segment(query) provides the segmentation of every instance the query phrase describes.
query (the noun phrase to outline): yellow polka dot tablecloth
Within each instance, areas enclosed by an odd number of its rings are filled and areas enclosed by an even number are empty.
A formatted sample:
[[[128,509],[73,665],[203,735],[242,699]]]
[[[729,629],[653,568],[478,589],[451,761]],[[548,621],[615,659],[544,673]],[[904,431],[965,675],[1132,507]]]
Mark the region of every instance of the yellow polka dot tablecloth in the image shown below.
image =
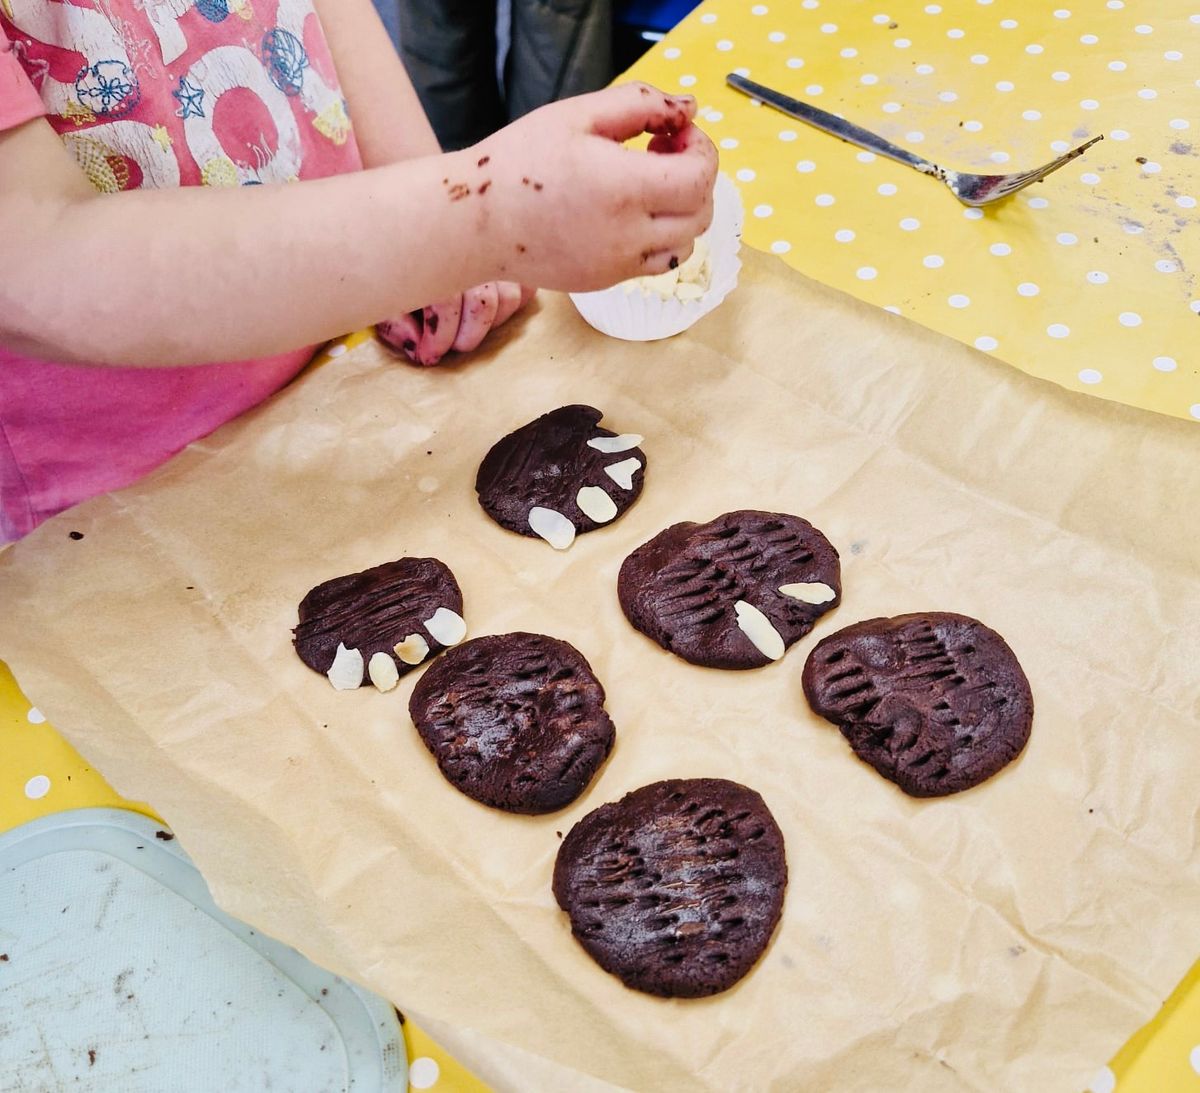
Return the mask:
[[[802,273],[888,309],[1068,388],[1187,419],[1200,419],[1200,217],[1200,0],[1061,0],[1066,6],[1022,0],[772,0],[708,0],[630,73],[671,91],[689,90],[700,99],[700,123],[721,149],[722,169],[738,180],[747,212],[745,241],[780,256]],[[725,87],[724,77],[732,71],[845,118],[950,169],[986,174],[1033,169],[1099,133],[1106,139],[1042,183],[985,210],[963,208],[941,182],[826,135]]]

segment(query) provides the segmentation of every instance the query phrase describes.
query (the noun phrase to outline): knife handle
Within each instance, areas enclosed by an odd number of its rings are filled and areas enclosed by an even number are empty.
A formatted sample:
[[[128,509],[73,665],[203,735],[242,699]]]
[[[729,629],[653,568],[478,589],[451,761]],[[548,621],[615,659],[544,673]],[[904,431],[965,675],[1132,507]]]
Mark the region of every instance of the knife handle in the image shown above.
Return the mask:
[[[731,73],[725,78],[729,86],[761,101],[787,115],[866,150],[879,154],[926,174],[939,174],[935,165],[867,130],[818,108],[790,97],[735,73]]]

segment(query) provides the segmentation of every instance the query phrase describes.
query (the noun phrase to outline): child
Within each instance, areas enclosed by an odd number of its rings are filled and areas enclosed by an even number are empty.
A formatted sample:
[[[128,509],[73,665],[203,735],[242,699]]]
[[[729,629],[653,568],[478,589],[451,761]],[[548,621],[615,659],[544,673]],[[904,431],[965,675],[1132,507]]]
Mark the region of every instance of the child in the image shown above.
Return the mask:
[[[441,155],[409,82],[368,0],[0,0],[0,543],[17,538],[54,513],[96,493],[119,488],[283,386],[311,358],[313,346],[347,331],[395,317],[381,328],[420,363],[435,363],[448,349],[471,350],[526,299],[521,283],[571,291],[598,288],[681,261],[709,222],[717,155],[692,123],[696,104],[635,83],[549,105],[464,151]],[[620,147],[622,140],[653,132],[649,155]]]

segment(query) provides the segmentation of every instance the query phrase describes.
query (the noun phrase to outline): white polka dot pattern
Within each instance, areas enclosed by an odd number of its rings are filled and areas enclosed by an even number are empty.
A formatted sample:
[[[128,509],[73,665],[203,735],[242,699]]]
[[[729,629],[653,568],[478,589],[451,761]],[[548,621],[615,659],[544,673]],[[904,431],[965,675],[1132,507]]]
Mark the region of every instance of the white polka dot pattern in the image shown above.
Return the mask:
[[[51,788],[51,781],[46,775],[37,775],[32,777],[25,783],[24,792],[26,797],[32,800],[37,800],[46,796],[49,792]]]
[[[1072,5],[896,2],[863,9],[822,0],[759,4],[744,0],[707,0],[635,74],[695,94],[710,105],[699,119],[720,147],[723,170],[745,188],[745,240],[817,278],[1069,387],[1190,418],[1200,396],[1192,327],[1178,319],[1192,299],[1189,270],[1200,269],[1200,232],[1188,230],[1200,196],[1200,146],[1193,142],[1194,90],[1200,39],[1151,5]],[[868,151],[830,139],[724,87],[724,75],[733,69],[845,117],[948,168],[996,174],[1035,166],[1101,132],[1108,138],[1079,161],[994,210],[965,209],[936,183]]]
[[[440,1069],[437,1062],[432,1058],[427,1056],[422,1056],[411,1061],[409,1068],[409,1084],[411,1089],[420,1090],[432,1089],[440,1077]]]

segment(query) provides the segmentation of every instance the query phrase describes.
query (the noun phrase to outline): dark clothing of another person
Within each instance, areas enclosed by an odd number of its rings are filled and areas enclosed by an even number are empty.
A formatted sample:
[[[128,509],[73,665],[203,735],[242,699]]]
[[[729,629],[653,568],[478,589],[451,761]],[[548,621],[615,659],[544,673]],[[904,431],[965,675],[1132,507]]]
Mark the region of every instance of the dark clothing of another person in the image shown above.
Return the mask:
[[[512,0],[509,48],[501,82],[497,77],[497,48],[496,5],[488,0],[399,0],[400,54],[444,150],[454,150],[474,144],[508,122],[550,101],[604,87],[612,78],[612,0]]]

